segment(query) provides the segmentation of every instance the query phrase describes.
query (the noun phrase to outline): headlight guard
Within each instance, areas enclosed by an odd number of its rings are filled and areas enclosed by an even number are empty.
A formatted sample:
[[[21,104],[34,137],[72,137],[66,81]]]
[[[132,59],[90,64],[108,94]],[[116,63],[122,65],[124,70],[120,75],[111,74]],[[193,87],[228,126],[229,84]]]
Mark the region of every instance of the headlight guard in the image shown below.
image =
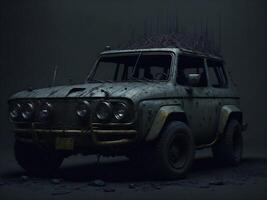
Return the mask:
[[[34,114],[34,107],[33,103],[29,102],[24,104],[23,103],[22,108],[21,115],[23,119],[24,120],[28,121],[31,120]]]
[[[83,119],[88,119],[90,115],[90,103],[87,101],[80,101],[77,106],[76,111],[76,113],[79,118],[85,120]]]
[[[103,102],[99,102],[96,107],[95,110],[95,115],[98,120],[105,122],[110,121],[112,117],[112,106],[110,102],[104,101]]]
[[[118,102],[120,103],[116,103],[113,107],[113,114],[116,120],[121,121],[125,120],[127,117],[128,115],[129,117],[129,109],[127,104],[126,103]]]
[[[12,105],[10,109],[9,110],[9,116],[11,120],[15,121],[20,119],[21,118],[21,114],[22,108],[21,104],[17,103],[17,104]]]
[[[41,121],[48,121],[52,118],[53,108],[52,104],[48,102],[44,102],[46,103],[41,104],[39,112],[39,117]]]

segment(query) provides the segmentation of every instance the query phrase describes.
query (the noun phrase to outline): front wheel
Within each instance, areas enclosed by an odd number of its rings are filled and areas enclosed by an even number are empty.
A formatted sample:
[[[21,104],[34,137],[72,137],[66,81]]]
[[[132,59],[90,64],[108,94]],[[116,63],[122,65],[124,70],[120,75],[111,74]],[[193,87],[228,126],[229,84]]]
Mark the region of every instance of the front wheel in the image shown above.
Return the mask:
[[[59,154],[54,151],[47,151],[33,144],[24,143],[16,140],[14,148],[15,153],[15,157],[19,165],[23,168],[28,172],[32,174],[41,175],[48,175],[57,170],[63,162],[64,158],[63,156]]]
[[[156,174],[161,174],[164,178],[171,179],[183,178],[191,167],[194,158],[195,152],[195,146],[193,136],[191,131],[189,127],[185,123],[181,122],[170,122],[163,130],[159,139],[152,150],[151,157],[152,159],[151,164],[151,168],[154,168]]]

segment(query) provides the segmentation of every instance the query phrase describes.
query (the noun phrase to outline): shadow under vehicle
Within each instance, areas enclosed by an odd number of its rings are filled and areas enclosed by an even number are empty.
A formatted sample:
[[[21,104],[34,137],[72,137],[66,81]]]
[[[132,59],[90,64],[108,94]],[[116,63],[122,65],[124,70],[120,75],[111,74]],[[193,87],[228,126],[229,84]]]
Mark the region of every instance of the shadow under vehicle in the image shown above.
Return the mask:
[[[145,168],[161,177],[172,179],[184,177],[191,166],[197,149],[212,147],[214,157],[223,164],[237,165],[242,157],[243,141],[241,132],[247,128],[244,124],[239,99],[225,70],[223,59],[216,56],[180,48],[153,48],[151,49],[119,50],[110,50],[101,53],[84,84],[77,85],[52,87],[18,92],[9,99],[9,114],[10,120],[13,125],[16,139],[15,144],[15,156],[19,164],[27,171],[32,173],[45,174],[55,171],[66,157],[75,154],[98,154],[106,156],[126,155],[135,163],[144,163]]]

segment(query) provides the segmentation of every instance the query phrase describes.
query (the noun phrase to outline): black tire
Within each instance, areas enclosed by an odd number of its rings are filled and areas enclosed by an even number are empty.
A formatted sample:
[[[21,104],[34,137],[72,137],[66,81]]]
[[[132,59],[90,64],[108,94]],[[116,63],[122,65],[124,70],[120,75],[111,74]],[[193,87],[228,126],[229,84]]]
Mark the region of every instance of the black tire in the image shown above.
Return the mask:
[[[186,174],[191,167],[193,160],[194,160],[195,150],[194,138],[190,129],[185,123],[181,122],[170,122],[163,130],[160,137],[155,144],[151,150],[151,155],[149,160],[148,158],[148,162],[150,162],[151,169],[153,169],[154,173],[162,175],[161,178],[172,179],[184,178]]]
[[[222,137],[212,148],[213,154],[215,159],[220,162],[227,165],[236,165],[240,163],[242,158],[243,148],[243,142],[242,131],[240,123],[237,120],[233,119],[229,121]]]
[[[23,143],[25,142],[16,141],[15,144],[14,149],[15,153],[15,157],[19,165],[29,173],[31,174],[38,175],[49,175],[54,172],[59,168],[62,163],[64,159],[64,157],[58,153],[54,151],[49,152],[33,144]]]

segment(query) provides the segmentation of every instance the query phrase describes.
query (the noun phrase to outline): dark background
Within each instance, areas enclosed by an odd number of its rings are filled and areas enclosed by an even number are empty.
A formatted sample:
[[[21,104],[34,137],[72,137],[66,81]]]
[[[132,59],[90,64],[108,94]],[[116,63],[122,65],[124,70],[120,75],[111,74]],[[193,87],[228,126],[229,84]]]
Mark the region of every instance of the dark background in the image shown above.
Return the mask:
[[[170,18],[177,18],[180,24],[187,29],[208,25],[210,31],[215,33],[217,41],[219,37],[219,24],[221,20],[221,40],[222,52],[227,64],[227,68],[231,73],[240,93],[245,120],[250,124],[245,139],[246,151],[255,150],[262,153],[266,151],[267,103],[267,26],[267,9],[265,0],[200,0],[179,0],[175,1],[145,0],[128,1],[122,0],[52,0],[9,0],[0,2],[0,92],[0,145],[1,155],[12,151],[13,135],[8,124],[7,103],[8,97],[16,92],[29,87],[38,88],[47,86],[51,83],[54,66],[59,66],[56,84],[67,84],[71,78],[73,83],[83,82],[98,53],[107,45],[114,47],[146,33],[158,32],[157,23],[161,33],[167,31],[170,26]]]

